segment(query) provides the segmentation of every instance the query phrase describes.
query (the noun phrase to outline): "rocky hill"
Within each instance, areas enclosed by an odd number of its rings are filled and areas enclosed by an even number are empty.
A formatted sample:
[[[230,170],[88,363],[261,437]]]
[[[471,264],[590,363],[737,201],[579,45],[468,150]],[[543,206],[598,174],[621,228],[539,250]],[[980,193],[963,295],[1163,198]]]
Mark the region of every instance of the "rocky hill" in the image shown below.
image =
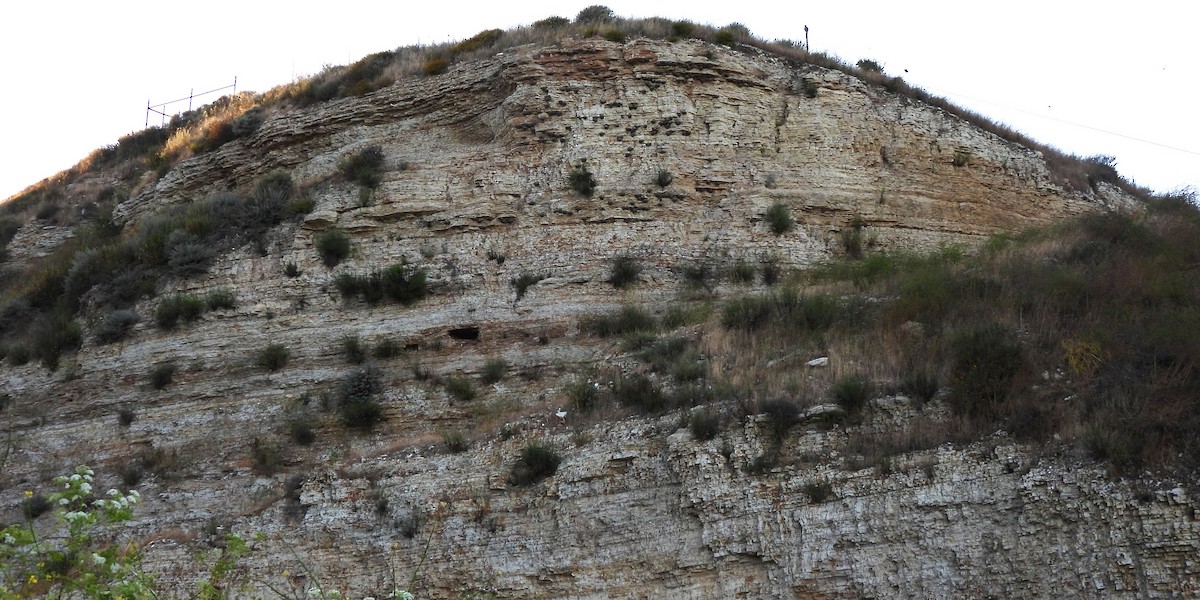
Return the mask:
[[[1171,482],[1111,478],[1103,465],[1079,454],[1016,441],[1004,432],[924,447],[872,461],[872,437],[904,423],[952,422],[949,408],[892,390],[871,395],[867,417],[844,420],[846,409],[796,390],[868,366],[830,340],[827,367],[808,349],[772,358],[773,383],[739,361],[754,340],[731,337],[709,314],[725,299],[768,291],[772,276],[861,253],[925,252],[956,245],[970,249],[994,236],[1139,201],[1104,180],[1078,190],[1057,177],[1041,153],[981,129],[946,111],[837,70],[796,62],[749,46],[725,47],[701,41],[567,39],[558,44],[521,46],[355,96],[271,111],[254,131],[147,179],[111,212],[125,236],[147,235],[175,207],[218,207],[221,195],[248,195],[257,182],[284,174],[309,206],[249,237],[222,237],[219,253],[193,263],[175,253],[154,297],[134,295],[131,323],[112,344],[99,342],[111,312],[94,291],[80,295],[81,344],[49,369],[35,361],[2,365],[0,432],[7,445],[0,481],[0,520],[19,521],[23,494],[86,462],[104,487],[137,487],[145,501],[121,535],[136,540],[164,589],[183,594],[208,571],[227,531],[257,540],[238,566],[252,589],[308,589],[318,580],[353,597],[386,595],[398,585],[430,598],[733,597],[1157,597],[1195,594],[1200,580],[1195,496]],[[78,228],[33,221],[17,230],[7,248],[10,271],[85,236]],[[692,378],[646,367],[638,351],[656,340],[683,339],[700,372]],[[623,308],[664,323],[661,336],[637,343],[605,336],[596,320]],[[206,313],[171,327],[159,326],[163,304],[188,295],[211,299]],[[426,278],[424,293],[409,296],[369,286],[388,272]],[[631,407],[635,380],[689,400]],[[531,447],[549,448],[560,462],[546,473],[517,459]],[[783,429],[767,405],[790,394],[805,400]],[[91,194],[120,177],[105,172],[72,184],[66,196]],[[382,414],[358,423],[343,408],[368,394]],[[373,177],[354,179],[352,160],[382,157]],[[688,425],[713,414],[718,432]]]

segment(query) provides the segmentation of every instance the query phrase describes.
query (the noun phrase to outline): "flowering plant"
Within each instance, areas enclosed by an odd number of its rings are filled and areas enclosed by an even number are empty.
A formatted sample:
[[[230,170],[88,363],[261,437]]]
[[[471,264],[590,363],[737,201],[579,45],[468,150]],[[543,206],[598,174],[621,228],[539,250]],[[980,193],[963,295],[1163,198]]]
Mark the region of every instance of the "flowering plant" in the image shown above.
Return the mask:
[[[56,477],[53,482],[60,489],[46,497],[56,523],[48,536],[40,535],[31,518],[24,524],[9,525],[0,531],[0,600],[45,596],[65,597],[69,596],[108,600],[137,600],[153,597],[153,580],[139,569],[141,556],[133,544],[110,543],[99,535],[105,527],[127,521],[132,517],[132,509],[142,499],[136,490],[122,493],[112,488],[99,498],[92,495],[94,471],[86,466],[78,466],[72,475]],[[26,491],[27,499],[33,496],[32,491]]]

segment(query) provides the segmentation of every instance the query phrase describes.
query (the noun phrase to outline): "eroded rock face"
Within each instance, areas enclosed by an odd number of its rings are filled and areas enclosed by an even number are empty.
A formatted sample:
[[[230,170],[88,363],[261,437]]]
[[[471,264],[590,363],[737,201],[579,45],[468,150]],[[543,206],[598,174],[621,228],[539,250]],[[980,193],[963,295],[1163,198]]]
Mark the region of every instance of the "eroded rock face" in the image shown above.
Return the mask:
[[[432,77],[407,81],[364,96],[277,114],[251,136],[187,161],[116,209],[116,218],[130,227],[156,210],[238,188],[271,171],[287,170],[317,201],[306,221],[279,226],[267,237],[265,256],[248,247],[224,254],[206,275],[171,284],[181,292],[231,288],[239,303],[170,333],[152,328],[155,300],[136,307],[143,320],[123,344],[85,347],[53,375],[33,365],[4,368],[2,430],[11,447],[0,481],[4,519],[14,519],[21,492],[86,461],[112,486],[132,463],[148,473],[137,485],[147,500],[127,533],[146,543],[146,557],[168,589],[185,592],[208,565],[194,555],[229,530],[266,537],[244,562],[251,587],[311,585],[294,575],[312,569],[345,593],[379,596],[414,582],[421,598],[492,592],[502,597],[978,597],[1188,595],[1198,589],[1200,532],[1190,488],[1137,494],[1081,461],[1033,454],[1004,440],[910,454],[886,468],[844,461],[845,430],[803,426],[787,441],[788,454],[805,458],[755,476],[753,463],[768,442],[752,419],[702,443],[679,427],[680,415],[612,420],[570,414],[562,386],[599,366],[622,366],[618,348],[580,332],[579,318],[628,303],[661,309],[677,294],[685,265],[772,258],[791,267],[842,255],[839,233],[857,224],[879,250],[926,249],[1050,222],[1127,199],[1109,190],[1087,195],[1058,186],[1039,155],[931,108],[835,72],[699,43],[571,41],[552,48],[520,48]],[[348,371],[339,340],[395,341],[405,353],[380,361],[385,422],[370,432],[346,430],[324,406]],[[411,306],[344,301],[331,284],[336,272],[368,272],[403,260],[428,269],[433,295]],[[372,144],[382,147],[387,166],[372,205],[361,207],[357,188],[337,176],[338,160]],[[558,447],[564,459],[556,475],[530,487],[509,486],[508,471],[523,445],[535,439]],[[450,397],[437,377],[476,377],[489,357],[506,361],[506,377],[467,402]],[[312,246],[317,233],[334,225],[350,233],[356,249],[342,267],[327,269]],[[613,256],[634,256],[645,269],[633,290],[618,291],[605,282]],[[271,342],[288,346],[292,360],[275,374],[253,366],[254,353]],[[318,442],[303,448],[288,439],[288,422],[299,415],[313,419]],[[776,201],[789,208],[797,227],[774,235],[762,215]],[[568,172],[582,165],[593,174],[598,187],[589,198],[569,189]],[[169,360],[178,366],[174,382],[160,391],[146,383],[151,367]],[[454,455],[441,449],[443,431],[468,431],[468,451]],[[518,298],[510,282],[522,274],[545,276]],[[255,464],[255,445],[281,450],[271,465]],[[120,408],[137,415],[128,428],[117,425]]]

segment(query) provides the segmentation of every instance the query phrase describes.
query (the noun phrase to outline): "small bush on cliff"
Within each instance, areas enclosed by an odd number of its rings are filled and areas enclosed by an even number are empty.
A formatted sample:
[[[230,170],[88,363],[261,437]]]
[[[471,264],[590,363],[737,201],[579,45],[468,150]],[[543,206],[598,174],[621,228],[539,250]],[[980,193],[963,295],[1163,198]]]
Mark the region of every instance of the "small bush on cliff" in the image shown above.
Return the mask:
[[[150,369],[150,387],[159,391],[169,385],[175,377],[175,366],[174,362],[161,362]]]
[[[637,282],[642,269],[641,265],[636,258],[626,255],[621,255],[614,258],[609,276],[606,281],[614,287],[621,289],[625,289]]]
[[[380,372],[372,366],[366,366],[355,370],[346,376],[339,385],[338,410],[339,418],[345,426],[353,428],[370,428],[383,419],[383,409],[376,397],[382,390],[382,378]]]
[[[346,335],[341,340],[341,352],[346,361],[351,364],[361,364],[366,360],[367,354],[367,349],[361,340],[357,335]]]
[[[445,382],[445,388],[447,392],[451,397],[460,402],[468,402],[474,399],[478,393],[469,380],[463,378],[453,377],[448,377]]]
[[[720,430],[721,420],[719,414],[711,410],[706,409],[693,413],[689,419],[689,429],[696,440],[701,441],[708,441],[716,437]]]
[[[95,333],[97,344],[111,344],[125,339],[139,320],[135,312],[128,310],[116,310],[106,315],[99,324]]]
[[[571,170],[568,176],[571,188],[582,196],[591,197],[597,187],[597,183],[594,176],[585,164],[580,164],[579,166]]]
[[[254,359],[256,365],[271,372],[275,372],[283,368],[288,362],[290,358],[290,352],[286,346],[276,343],[272,343],[257,352]]]
[[[581,10],[575,18],[575,22],[579,24],[593,24],[608,21],[615,19],[615,15],[611,9],[602,5],[591,5]]]
[[[948,401],[957,414],[987,419],[996,419],[1000,414],[1001,405],[1013,389],[1015,379],[1024,364],[1024,347],[1014,332],[1006,326],[998,324],[988,324],[964,331],[956,336],[950,346],[954,356],[951,366],[951,392]]]
[[[850,415],[856,415],[866,406],[873,390],[870,380],[860,375],[855,375],[839,378],[832,387],[831,394],[840,406]]]
[[[237,302],[236,295],[234,291],[228,288],[219,288],[211,291],[205,297],[205,303],[208,310],[227,310],[236,308]]]
[[[334,267],[351,254],[351,242],[349,236],[342,230],[334,228],[325,231],[318,235],[315,244],[324,264],[328,267]]]
[[[524,447],[510,474],[509,481],[510,485],[517,486],[529,485],[545,479],[555,473],[561,461],[560,455],[551,447],[534,443]]]
[[[339,170],[347,180],[359,184],[365,188],[374,189],[380,186],[382,179],[381,173],[384,163],[384,156],[381,146],[373,145],[365,148],[354,154],[344,158],[338,163]]]
[[[179,294],[165,298],[156,309],[155,318],[156,322],[161,329],[170,330],[177,326],[180,320],[191,322],[200,318],[204,311],[204,303],[198,296],[187,294]]]
[[[786,205],[781,202],[774,202],[768,209],[765,214],[765,219],[771,231],[776,235],[781,235],[791,230],[794,225],[794,220],[790,211]]]

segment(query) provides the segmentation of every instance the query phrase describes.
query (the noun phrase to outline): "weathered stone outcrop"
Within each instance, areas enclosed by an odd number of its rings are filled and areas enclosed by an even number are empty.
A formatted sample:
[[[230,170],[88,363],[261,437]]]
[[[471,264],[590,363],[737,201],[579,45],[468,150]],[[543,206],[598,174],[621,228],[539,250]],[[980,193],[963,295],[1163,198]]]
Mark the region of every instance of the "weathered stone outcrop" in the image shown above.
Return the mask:
[[[768,442],[753,418],[704,443],[691,438],[677,413],[658,418],[559,417],[565,383],[599,365],[621,367],[620,350],[580,332],[580,318],[630,302],[657,308],[676,295],[685,265],[771,258],[798,267],[840,255],[839,232],[858,224],[880,250],[927,249],[1038,225],[1127,200],[1114,190],[1085,194],[1058,185],[1038,153],[988,134],[951,115],[836,72],[694,41],[568,41],[554,47],[525,47],[356,97],[277,113],[252,135],[182,163],[116,209],[116,219],[131,228],[158,209],[245,187],[272,170],[288,171],[317,203],[303,222],[280,225],[267,236],[265,256],[248,246],[223,255],[205,275],[171,284],[180,291],[234,290],[239,304],[167,333],[152,327],[154,299],[136,307],[143,320],[126,342],[100,347],[89,341],[53,375],[34,365],[4,367],[0,432],[11,448],[0,481],[0,519],[15,518],[20,493],[86,461],[112,486],[130,463],[148,472],[138,486],[147,501],[126,533],[146,543],[146,558],[169,589],[186,590],[206,566],[193,556],[228,530],[266,536],[245,562],[251,586],[308,586],[298,574],[312,568],[345,593],[379,596],[414,579],[420,597],[447,598],[475,592],[515,598],[596,597],[1156,597],[1193,595],[1200,586],[1200,533],[1192,488],[1118,482],[1079,457],[1039,455],[1004,438],[904,455],[885,468],[846,461],[846,429],[802,426],[784,444],[791,461],[759,475],[752,464]],[[385,422],[368,433],[345,429],[323,405],[349,369],[339,352],[346,335],[398,342],[407,353],[381,361]],[[427,268],[434,294],[412,306],[345,301],[331,283],[339,271],[367,272],[403,260]],[[338,160],[372,144],[382,147],[387,165],[372,204],[360,207],[358,189],[337,174]],[[553,444],[564,458],[556,475],[530,487],[507,485],[515,455],[531,439]],[[504,358],[508,376],[468,402],[453,399],[435,379],[478,374],[487,358]],[[356,250],[343,266],[327,270],[313,248],[316,232],[336,226],[350,233]],[[645,268],[640,285],[622,292],[605,283],[612,257],[635,256]],[[288,346],[292,360],[276,374],[254,367],[253,354],[270,342]],[[762,215],[776,201],[790,208],[798,227],[785,235],[772,234]],[[287,440],[288,421],[299,414],[315,422],[317,444],[301,447]],[[567,173],[583,164],[599,184],[590,198],[571,191]],[[178,365],[174,383],[159,391],[146,384],[149,369],[168,360]],[[470,448],[459,455],[441,450],[441,432],[470,431]],[[545,276],[518,299],[510,281],[524,273]],[[269,468],[253,460],[255,445],[281,451]],[[458,339],[449,330],[477,326],[479,339]],[[907,415],[903,398],[876,401]],[[120,408],[137,415],[128,427],[117,425]],[[21,248],[41,248],[22,231]],[[302,274],[284,277],[289,262]]]

